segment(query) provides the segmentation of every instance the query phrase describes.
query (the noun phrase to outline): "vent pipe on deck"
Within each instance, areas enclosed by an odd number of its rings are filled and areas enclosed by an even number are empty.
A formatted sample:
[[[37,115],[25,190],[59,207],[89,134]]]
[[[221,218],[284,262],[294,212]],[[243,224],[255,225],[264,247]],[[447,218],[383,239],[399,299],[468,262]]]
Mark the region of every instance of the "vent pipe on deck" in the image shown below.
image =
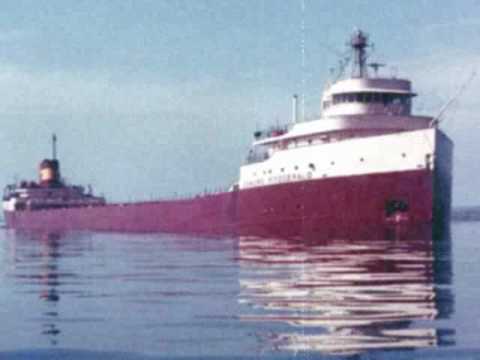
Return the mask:
[[[57,138],[55,133],[53,133],[52,136],[52,160],[56,160],[57,158]]]
[[[296,94],[294,94],[292,98],[292,123],[294,124],[298,122],[298,95]]]

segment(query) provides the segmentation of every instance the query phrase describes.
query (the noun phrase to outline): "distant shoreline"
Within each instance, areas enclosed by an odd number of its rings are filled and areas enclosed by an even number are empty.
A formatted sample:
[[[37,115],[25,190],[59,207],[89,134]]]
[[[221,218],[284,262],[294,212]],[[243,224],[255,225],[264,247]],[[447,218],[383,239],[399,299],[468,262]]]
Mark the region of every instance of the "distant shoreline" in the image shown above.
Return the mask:
[[[458,207],[454,207],[452,210],[451,220],[454,221],[480,221],[480,206],[460,206]]]

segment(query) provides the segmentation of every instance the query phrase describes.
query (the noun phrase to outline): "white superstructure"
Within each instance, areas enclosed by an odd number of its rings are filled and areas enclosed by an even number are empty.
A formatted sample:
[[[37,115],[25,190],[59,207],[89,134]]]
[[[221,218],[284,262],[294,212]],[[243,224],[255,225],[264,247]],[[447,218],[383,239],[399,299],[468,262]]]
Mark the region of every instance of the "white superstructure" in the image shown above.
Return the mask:
[[[241,166],[239,184],[240,189],[311,179],[414,170],[424,168],[433,168],[437,133],[436,125],[431,117],[415,116],[411,114],[412,100],[416,95],[412,90],[410,80],[376,76],[379,64],[372,64],[376,74],[370,78],[367,69],[365,49],[368,45],[367,38],[363,32],[358,31],[352,36],[351,45],[353,50],[354,64],[351,77],[334,82],[324,92],[321,102],[322,116],[316,120],[305,122],[295,122],[287,129],[274,129],[265,133],[257,132],[245,165]],[[297,109],[295,100],[293,110],[295,121]]]

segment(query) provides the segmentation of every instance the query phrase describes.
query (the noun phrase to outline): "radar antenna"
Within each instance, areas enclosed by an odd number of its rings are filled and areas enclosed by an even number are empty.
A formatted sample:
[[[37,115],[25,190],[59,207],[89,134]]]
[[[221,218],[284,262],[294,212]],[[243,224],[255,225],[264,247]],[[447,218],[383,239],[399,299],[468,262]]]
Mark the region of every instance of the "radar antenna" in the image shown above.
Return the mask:
[[[368,66],[372,68],[374,71],[375,77],[379,76],[378,75],[378,72],[381,67],[385,67],[386,65],[382,63],[374,62],[373,63],[369,63]]]

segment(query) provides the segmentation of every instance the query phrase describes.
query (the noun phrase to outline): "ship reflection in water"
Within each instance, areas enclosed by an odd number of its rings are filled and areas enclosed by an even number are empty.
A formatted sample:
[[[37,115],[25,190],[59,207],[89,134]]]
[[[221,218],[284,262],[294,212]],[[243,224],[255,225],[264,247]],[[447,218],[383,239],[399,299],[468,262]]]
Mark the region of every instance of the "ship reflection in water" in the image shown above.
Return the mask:
[[[61,261],[63,257],[72,255],[72,253],[66,253],[62,247],[65,246],[64,235],[57,233],[20,232],[15,234],[15,240],[14,245],[11,250],[11,255],[15,261],[16,271],[14,277],[17,281],[25,286],[30,286],[32,290],[26,290],[25,294],[35,293],[40,301],[45,305],[41,311],[40,317],[35,320],[40,323],[41,328],[40,333],[47,338],[51,346],[56,346],[58,343],[58,337],[62,332],[58,325],[63,321],[60,310],[61,291],[58,290],[62,287],[69,286],[75,283],[76,274],[67,272],[62,267]],[[71,234],[68,235],[69,241],[74,240],[78,237]],[[22,263],[27,264],[22,266]]]
[[[282,330],[261,335],[265,346],[281,351],[351,354],[377,349],[411,349],[453,344],[453,330],[435,328],[439,325],[433,321],[449,317],[453,311],[453,296],[450,290],[451,278],[451,245],[449,236],[433,241],[429,231],[424,229],[420,232],[387,233],[388,240],[363,241],[357,240],[338,240],[318,241],[242,238],[239,242],[240,286],[240,303],[248,305],[248,311],[239,317],[244,322],[283,324]]]
[[[0,339],[0,358],[2,349],[24,349],[26,345],[57,358],[85,358],[79,351],[95,351],[99,358],[106,358],[105,351],[119,352],[113,358],[132,352],[174,357],[208,358],[218,356],[229,359],[231,354],[245,356],[279,356],[335,354],[346,355],[382,350],[406,350],[451,345],[453,349],[470,344],[476,344],[476,339],[465,339],[460,305],[454,307],[450,236],[433,240],[429,230],[413,233],[402,228],[360,237],[385,240],[339,240],[353,237],[343,234],[324,241],[315,236],[299,239],[259,238],[210,238],[178,236],[167,234],[137,234],[81,233],[49,234],[5,231],[0,248],[0,305],[4,334]],[[470,236],[463,236],[457,224],[457,238],[469,252]],[[455,283],[463,277],[457,262]],[[56,356],[65,349],[69,351],[68,356]],[[24,358],[37,358],[34,350]],[[461,304],[461,292],[456,292],[457,300]],[[468,273],[476,268],[469,264]]]
[[[43,328],[42,333],[50,338],[50,342],[53,346],[57,344],[57,335],[61,332],[57,326],[58,312],[56,306],[60,299],[60,297],[57,288],[60,284],[60,275],[58,260],[61,257],[59,249],[61,236],[58,234],[46,234],[41,236],[42,250],[42,261],[40,277],[40,281],[44,286],[40,293],[40,298],[49,303],[51,303],[51,308],[43,314],[45,321],[43,324]]]

